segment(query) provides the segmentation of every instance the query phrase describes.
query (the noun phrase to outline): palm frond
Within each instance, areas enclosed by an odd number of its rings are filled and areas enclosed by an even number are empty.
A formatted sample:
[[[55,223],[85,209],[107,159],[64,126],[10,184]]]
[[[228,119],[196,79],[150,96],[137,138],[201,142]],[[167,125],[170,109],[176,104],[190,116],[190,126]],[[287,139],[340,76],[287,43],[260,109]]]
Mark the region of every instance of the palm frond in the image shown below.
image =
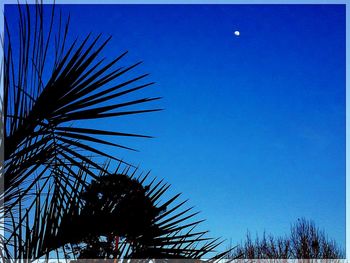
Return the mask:
[[[119,66],[127,51],[108,62],[101,54],[111,39],[90,34],[81,40],[77,39],[69,43],[69,28],[70,18],[65,22],[54,6],[18,4],[18,30],[14,30],[5,9],[5,22],[3,78],[4,84],[3,124],[4,146],[3,180],[5,189],[0,193],[0,200],[4,205],[0,213],[5,223],[5,236],[0,236],[4,241],[4,248],[1,256],[5,259],[29,259],[48,258],[53,254],[60,258],[93,256],[107,258],[200,258],[213,251],[221,242],[217,239],[208,238],[205,231],[196,231],[196,227],[204,220],[195,220],[197,213],[186,207],[186,201],[178,201],[180,193],[168,199],[163,197],[171,186],[155,179],[148,183],[148,174],[135,178],[136,169],[98,147],[109,146],[129,150],[133,148],[111,140],[111,137],[129,137],[152,138],[147,135],[90,127],[86,120],[94,120],[159,111],[159,109],[147,105],[161,98],[138,96],[138,92],[154,84],[146,80],[147,74],[130,77],[129,75],[141,62],[126,66]],[[108,162],[118,163],[118,168],[112,172]],[[129,94],[135,94],[135,98],[129,98]],[[110,161],[101,164],[101,159]],[[104,191],[96,191],[102,187]]]
[[[48,176],[44,184],[37,185],[34,194],[35,200],[25,212],[9,213],[11,219],[17,227],[6,238],[5,246],[9,251],[13,251],[13,258],[42,258],[56,253],[68,258],[80,258],[88,255],[103,258],[187,258],[191,259],[200,258],[214,251],[221,241],[206,236],[209,231],[195,231],[202,220],[190,220],[198,213],[192,212],[192,208],[185,208],[187,201],[178,202],[180,193],[156,205],[152,196],[160,190],[168,187],[165,183],[151,185],[153,181],[147,184],[145,181],[148,174],[137,179],[133,176],[136,172],[136,168],[131,172],[130,167],[126,166],[122,170],[120,165],[116,171],[109,172],[108,164],[104,166],[104,172],[99,171],[100,175],[95,174],[97,179],[88,183],[86,170],[93,170],[88,164],[84,164],[86,169],[72,167],[71,173],[76,173],[72,181],[62,182],[57,180],[55,185],[50,185]],[[52,176],[60,176],[54,174],[65,172],[62,168],[51,170]],[[115,237],[120,241],[115,244]],[[66,189],[77,189],[73,192]],[[110,241],[102,241],[101,237]],[[92,241],[94,245],[89,249]]]
[[[145,74],[129,79],[127,74],[142,62],[139,62],[127,67],[117,67],[127,51],[109,62],[104,62],[105,58],[101,58],[101,53],[111,38],[103,40],[101,35],[94,37],[89,35],[81,41],[76,40],[69,44],[68,39],[69,18],[64,25],[60,12],[57,31],[54,26],[57,19],[55,15],[55,6],[33,5],[18,5],[19,27],[17,31],[19,38],[19,42],[14,40],[15,30],[10,26],[5,13],[4,99],[5,175],[4,185],[6,190],[2,198],[5,202],[5,209],[10,199],[14,204],[18,201],[8,194],[17,191],[22,191],[21,186],[34,174],[26,172],[35,167],[39,169],[42,165],[50,167],[59,163],[62,159],[73,164],[80,162],[88,162],[86,156],[95,155],[120,160],[90,144],[105,145],[131,150],[135,149],[111,141],[108,137],[126,136],[150,138],[150,136],[121,132],[90,128],[88,122],[84,125],[81,121],[86,120],[113,117],[157,111],[160,109],[148,108],[133,110],[128,110],[129,107],[145,104],[159,99],[158,97],[131,99],[126,99],[126,95],[139,91],[153,84],[153,82],[140,83],[149,75]],[[47,57],[50,52],[54,54],[51,65]],[[19,52],[18,56],[14,56],[14,50],[18,48]],[[96,134],[104,137],[96,138]],[[45,15],[48,10],[49,16]]]
[[[200,258],[212,251],[220,244],[220,240],[207,237],[207,231],[196,231],[196,226],[204,220],[192,220],[198,213],[192,212],[192,208],[185,208],[186,201],[177,202],[181,194],[177,194],[173,197],[158,204],[156,202],[160,195],[164,198],[164,189],[168,189],[168,185],[163,183],[155,183],[154,180],[148,184],[144,183],[148,174],[137,179],[133,176],[136,170],[130,174],[130,168],[126,166],[124,170],[118,169],[112,173],[107,170],[85,187],[81,194],[74,197],[73,205],[69,205],[70,209],[66,209],[59,228],[56,237],[51,236],[51,244],[62,246],[69,243],[79,252],[80,257],[125,258]],[[117,236],[119,241],[117,246],[114,240]],[[102,237],[110,241],[101,241]],[[81,170],[82,175],[86,173]]]

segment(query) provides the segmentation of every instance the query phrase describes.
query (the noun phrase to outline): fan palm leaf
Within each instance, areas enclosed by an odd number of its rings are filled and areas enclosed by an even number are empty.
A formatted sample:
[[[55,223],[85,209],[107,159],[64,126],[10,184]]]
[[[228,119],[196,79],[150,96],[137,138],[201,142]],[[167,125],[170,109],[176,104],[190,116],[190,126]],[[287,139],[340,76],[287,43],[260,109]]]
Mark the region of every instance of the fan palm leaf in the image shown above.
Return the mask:
[[[130,167],[118,168],[112,172],[107,172],[109,168],[105,166],[105,171],[100,174],[97,180],[92,182],[88,185],[82,183],[89,175],[81,169],[75,172],[82,180],[75,180],[74,187],[78,190],[68,196],[64,192],[66,184],[57,185],[48,189],[43,201],[41,197],[43,189],[47,189],[44,185],[37,189],[33,214],[25,213],[17,224],[17,228],[8,238],[5,244],[19,248],[14,255],[18,258],[37,258],[54,253],[61,254],[69,258],[79,258],[87,256],[105,258],[181,258],[198,259],[211,252],[220,244],[220,240],[207,237],[208,231],[196,231],[196,226],[204,220],[189,220],[198,213],[192,212],[193,207],[185,208],[187,201],[178,202],[180,194],[175,195],[167,200],[160,202],[156,202],[165,193],[164,189],[168,190],[168,185],[154,180],[148,183],[145,182],[149,174],[135,178],[136,168],[131,174]],[[109,238],[109,242],[101,241],[102,237]],[[34,223],[30,227],[29,220],[30,216]],[[119,240],[118,244],[114,243],[117,236]],[[11,214],[14,221],[16,217]]]
[[[207,237],[208,231],[196,231],[196,226],[204,220],[192,221],[188,220],[197,214],[191,208],[184,208],[187,201],[178,202],[179,194],[157,204],[155,196],[163,195],[168,186],[160,181],[147,183],[145,181],[149,174],[135,178],[136,169],[130,174],[130,166],[120,170],[120,166],[113,172],[107,172],[109,168],[105,166],[105,171],[100,174],[97,180],[87,185],[82,183],[89,175],[81,169],[76,171],[77,178],[73,184],[76,190],[68,196],[63,190],[68,186],[64,183],[47,188],[45,184],[41,184],[36,190],[35,200],[23,215],[20,209],[17,215],[10,212],[11,219],[17,226],[7,238],[5,243],[6,247],[15,247],[13,258],[22,259],[47,257],[52,254],[58,257],[71,258],[79,258],[89,256],[93,258],[162,258],[181,258],[198,259],[211,252],[220,244],[220,240]],[[101,241],[101,237],[110,238],[109,242]],[[41,195],[46,188],[45,199]],[[118,244],[114,241],[117,236],[119,240]],[[89,249],[93,241],[95,246]],[[28,223],[33,220],[33,224]]]
[[[176,203],[179,194],[165,201],[161,201],[170,185],[154,180],[146,184],[147,176],[134,178],[136,171],[129,173],[132,167],[113,155],[96,147],[106,145],[129,150],[134,150],[109,138],[122,136],[150,138],[150,136],[92,127],[85,121],[158,111],[161,109],[145,106],[160,97],[139,97],[128,100],[128,96],[155,84],[146,80],[148,73],[129,78],[129,73],[139,66],[141,62],[126,66],[119,66],[127,51],[106,63],[101,53],[111,38],[104,38],[100,35],[94,37],[90,34],[81,40],[76,39],[69,44],[68,37],[70,18],[63,24],[62,13],[58,14],[54,6],[34,5],[18,5],[18,38],[14,37],[14,32],[5,14],[4,59],[4,102],[2,106],[4,145],[3,181],[5,187],[0,196],[0,201],[4,204],[1,213],[4,224],[5,236],[1,236],[4,245],[1,256],[5,259],[23,259],[23,261],[41,258],[48,258],[54,254],[59,258],[92,255],[84,243],[89,242],[102,252],[95,257],[134,258],[200,258],[220,245],[217,239],[206,238],[206,232],[195,231],[195,227],[202,221],[193,219],[196,215],[191,208],[184,209],[185,202]],[[108,180],[119,185],[113,190],[116,196],[108,196],[108,202],[93,206],[86,197],[96,187],[106,186]],[[109,166],[100,162],[107,159],[125,166],[124,170],[110,171]],[[101,220],[107,220],[112,216],[115,221],[104,225]],[[110,236],[119,238],[118,245],[110,240]],[[124,223],[134,220],[131,228]],[[147,221],[138,225],[140,217]],[[109,242],[99,240],[104,235]],[[105,190],[103,194],[107,197],[109,192]],[[92,219],[101,221],[96,225]],[[86,219],[85,228],[82,219]]]
[[[59,163],[62,159],[73,164],[87,161],[87,153],[120,160],[89,144],[93,143],[113,146],[126,149],[130,148],[105,138],[96,138],[97,135],[146,137],[151,136],[89,128],[80,123],[77,127],[77,121],[151,112],[160,109],[149,109],[127,110],[128,107],[154,101],[160,98],[143,98],[127,100],[116,103],[116,99],[150,86],[153,82],[140,83],[148,74],[128,79],[124,76],[142,62],[126,67],[116,67],[127,51],[108,63],[99,58],[103,49],[111,39],[101,40],[101,35],[94,37],[88,36],[81,41],[76,40],[68,45],[67,40],[69,20],[63,26],[61,14],[59,18],[59,29],[53,41],[53,30],[55,7],[51,11],[51,20],[48,24],[47,33],[44,25],[46,8],[42,5],[19,5],[19,43],[14,43],[11,37],[13,33],[5,17],[5,23],[4,92],[5,101],[3,110],[4,114],[5,164],[4,170],[6,175],[4,179],[5,191],[3,198],[5,202],[5,209],[9,209],[18,202],[22,195],[18,189],[33,175],[33,171],[44,165],[50,167]],[[50,43],[55,42],[54,55],[54,62],[49,77],[45,79],[48,66],[47,56]],[[18,61],[13,54],[13,49],[19,45]],[[96,162],[90,161],[99,170],[101,168]],[[80,150],[85,152],[81,155]]]

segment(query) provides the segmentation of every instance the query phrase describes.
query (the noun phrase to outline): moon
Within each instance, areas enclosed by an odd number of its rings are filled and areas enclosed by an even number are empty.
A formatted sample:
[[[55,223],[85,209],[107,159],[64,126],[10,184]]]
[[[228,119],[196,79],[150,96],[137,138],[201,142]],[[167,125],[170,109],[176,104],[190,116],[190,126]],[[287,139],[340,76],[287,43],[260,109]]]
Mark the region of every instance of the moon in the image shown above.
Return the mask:
[[[235,32],[234,30],[234,35],[236,36],[240,36],[240,31],[236,30]]]

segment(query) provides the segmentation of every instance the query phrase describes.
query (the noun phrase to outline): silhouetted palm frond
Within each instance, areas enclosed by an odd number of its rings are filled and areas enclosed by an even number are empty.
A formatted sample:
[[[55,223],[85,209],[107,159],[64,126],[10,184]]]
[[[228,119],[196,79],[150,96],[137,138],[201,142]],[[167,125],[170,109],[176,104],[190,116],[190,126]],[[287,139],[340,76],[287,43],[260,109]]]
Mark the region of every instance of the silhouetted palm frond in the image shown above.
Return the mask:
[[[65,200],[66,205],[72,193],[77,191],[76,183],[86,186],[91,179],[96,177],[104,169],[97,161],[92,159],[92,155],[120,160],[99,149],[91,144],[109,145],[126,149],[130,148],[116,143],[105,136],[118,136],[151,137],[143,135],[120,132],[88,127],[88,123],[81,121],[157,111],[159,109],[129,109],[130,107],[159,99],[160,98],[144,98],[128,99],[127,95],[150,86],[154,82],[143,82],[148,73],[132,78],[127,74],[142,62],[125,67],[117,65],[127,52],[107,63],[100,55],[110,38],[103,40],[101,36],[93,37],[89,35],[80,41],[76,39],[72,43],[68,43],[69,18],[64,24],[61,12],[57,15],[55,5],[35,5],[18,5],[18,30],[8,20],[12,18],[5,16],[5,35],[2,41],[4,52],[3,70],[4,92],[4,102],[2,106],[3,120],[3,131],[4,138],[1,142],[4,147],[4,158],[3,175],[4,189],[0,195],[2,215],[5,221],[5,229],[10,235],[5,243],[14,246],[12,250],[14,256],[34,258],[46,250],[42,248],[27,248],[36,240],[29,239],[34,233],[44,241],[44,233],[52,233],[46,228],[60,223],[59,217],[45,220],[52,223],[43,228],[33,229],[28,226],[38,227],[38,222],[29,218],[43,209],[39,206],[45,204],[46,208],[56,205],[52,198],[40,200],[41,192],[60,194],[59,200]],[[83,170],[88,178],[82,179],[78,171]],[[26,229],[19,227],[26,222]],[[15,235],[18,228],[21,232]],[[30,232],[23,236],[26,230]]]
[[[97,148],[91,146],[91,143],[113,146],[128,149],[132,149],[114,142],[109,139],[97,138],[96,135],[117,136],[151,137],[143,135],[89,128],[81,122],[77,126],[76,121],[113,117],[156,111],[160,109],[146,109],[128,110],[128,107],[153,101],[160,98],[143,98],[118,100],[128,94],[150,86],[154,82],[140,82],[149,74],[145,74],[130,79],[123,76],[141,63],[125,67],[116,66],[127,52],[107,63],[100,56],[101,52],[110,39],[101,40],[101,35],[94,37],[88,36],[81,41],[76,40],[71,44],[67,43],[69,20],[63,26],[61,13],[59,17],[59,29],[54,32],[55,10],[53,5],[51,10],[50,21],[45,21],[44,12],[51,7],[41,5],[19,5],[19,44],[12,39],[14,34],[5,17],[6,30],[5,35],[4,78],[4,110],[5,162],[5,209],[9,209],[21,199],[25,193],[22,188],[23,184],[36,178],[31,178],[36,170],[45,165],[49,169],[54,165],[66,166],[61,160],[76,165],[82,162],[88,162],[97,169],[102,168],[96,163],[87,158],[87,153],[120,160]],[[54,54],[53,58],[47,59],[50,50]],[[13,50],[18,48],[19,53],[15,57]],[[28,185],[24,189],[29,190]]]
[[[192,212],[192,208],[184,208],[187,201],[177,202],[180,193],[165,201],[163,196],[170,186],[160,181],[152,180],[149,184],[145,182],[149,175],[134,177],[136,170],[129,177],[127,168],[121,172],[117,170],[113,173],[100,176],[97,181],[92,182],[82,194],[83,204],[76,218],[69,217],[68,220],[72,220],[66,233],[72,233],[72,229],[76,230],[72,236],[76,237],[79,228],[85,238],[79,240],[85,242],[85,246],[81,247],[79,257],[97,258],[95,257],[110,258],[186,258],[192,259],[199,258],[215,249],[219,244],[218,240],[206,237],[207,231],[201,232],[195,230],[197,225],[204,220],[190,220],[199,213]],[[91,243],[95,244],[90,248]]]
[[[18,5],[18,28],[16,33],[5,15],[5,35],[3,39],[4,57],[4,76],[3,132],[4,138],[1,142],[4,147],[3,179],[5,188],[0,195],[0,200],[4,205],[0,211],[4,225],[5,236],[0,236],[3,242],[0,256],[4,259],[22,259],[91,257],[104,258],[199,258],[212,251],[219,245],[218,240],[205,237],[206,233],[194,230],[201,220],[191,221],[197,213],[192,212],[192,208],[184,208],[185,202],[176,203],[180,195],[161,202],[170,185],[155,180],[146,184],[147,176],[134,178],[135,171],[130,174],[132,167],[97,146],[112,146],[129,150],[133,149],[113,141],[110,137],[124,136],[149,138],[150,136],[92,127],[85,121],[158,111],[153,108],[133,108],[159,99],[159,97],[141,97],[130,99],[129,95],[154,84],[144,80],[148,73],[130,78],[129,74],[140,62],[124,67],[118,65],[126,52],[106,63],[100,54],[110,40],[101,36],[93,37],[89,35],[80,41],[76,39],[70,43],[68,39],[69,19],[64,23],[60,12],[57,16],[55,6],[35,5]],[[106,159],[125,167],[111,172],[109,166],[100,162]]]
[[[136,170],[130,172],[130,167],[118,168],[112,172],[107,172],[108,167],[104,166],[106,172],[99,175],[97,180],[87,185],[83,183],[88,176],[84,170],[76,171],[77,176],[74,185],[77,190],[68,196],[64,193],[65,184],[47,188],[45,184],[38,188],[32,212],[21,214],[21,209],[14,231],[7,238],[6,245],[16,247],[14,258],[39,258],[50,255],[62,255],[66,258],[179,258],[198,259],[211,252],[220,244],[219,240],[206,237],[207,231],[196,231],[196,226],[204,220],[190,220],[199,213],[191,212],[193,208],[185,208],[186,201],[178,202],[179,194],[165,201],[159,201],[170,186],[160,181],[153,180],[146,184],[147,175],[135,178]],[[46,188],[45,199],[40,198]],[[11,213],[12,220],[16,221],[16,217]]]

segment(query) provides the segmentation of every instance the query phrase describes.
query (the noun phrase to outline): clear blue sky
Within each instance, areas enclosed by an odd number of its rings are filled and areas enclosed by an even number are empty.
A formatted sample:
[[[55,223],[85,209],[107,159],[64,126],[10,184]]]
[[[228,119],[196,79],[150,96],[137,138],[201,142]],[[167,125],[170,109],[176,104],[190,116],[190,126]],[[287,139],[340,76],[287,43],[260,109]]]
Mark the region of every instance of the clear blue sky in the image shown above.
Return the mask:
[[[199,217],[207,219],[202,228],[208,228],[213,236],[221,236],[236,243],[243,239],[248,228],[253,235],[266,231],[277,235],[287,233],[291,224],[301,217],[313,220],[341,245],[345,248],[345,5],[65,5],[62,10],[71,14],[71,36],[84,35],[90,32],[112,35],[113,39],[103,54],[111,59],[127,49],[129,54],[122,64],[127,65],[140,60],[145,61],[136,73],[151,72],[149,79],[158,83],[145,91],[141,91],[140,95],[163,96],[162,100],[153,105],[165,108],[163,112],[123,118],[114,122],[104,122],[105,128],[155,135],[156,139],[124,139],[118,141],[139,149],[138,153],[122,151],[116,151],[116,155],[139,166],[143,170],[152,170],[152,174],[171,183],[173,193],[179,192],[202,212]],[[232,33],[238,29],[241,34],[238,38]]]

